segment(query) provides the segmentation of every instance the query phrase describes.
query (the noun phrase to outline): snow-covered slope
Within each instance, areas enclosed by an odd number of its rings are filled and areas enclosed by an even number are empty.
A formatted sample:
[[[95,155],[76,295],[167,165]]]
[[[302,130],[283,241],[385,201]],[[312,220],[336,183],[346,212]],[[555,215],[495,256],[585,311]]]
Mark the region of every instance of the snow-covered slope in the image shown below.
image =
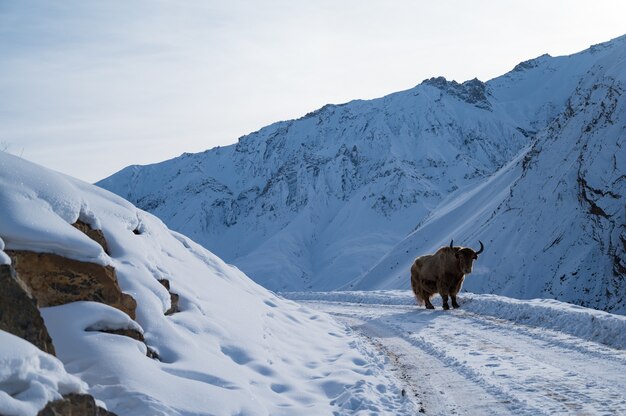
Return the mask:
[[[136,321],[119,310],[102,303],[82,301],[42,309],[42,314],[65,370],[53,356],[31,352],[34,348],[0,331],[0,413],[7,415],[35,414],[47,401],[67,392],[85,390],[118,415],[274,415],[352,413],[388,411],[392,413],[413,412],[411,403],[402,400],[398,386],[382,372],[382,359],[327,316],[278,297],[250,280],[241,272],[179,233],[168,230],[160,220],[107,191],[0,152],[0,260],[6,263],[7,259],[2,250],[25,250],[51,253],[77,260],[113,266],[122,289],[137,301]],[[102,230],[107,241],[109,254],[99,245],[71,225],[79,219]],[[171,290],[179,295],[178,313],[164,315],[171,305],[170,293],[157,279],[169,279]],[[105,329],[129,329],[144,335],[145,343],[130,337],[98,331]]]
[[[408,287],[406,272],[416,254],[432,251],[453,237],[458,243],[475,244],[480,238],[488,248],[479,260],[474,273],[466,281],[465,287],[471,291],[497,293],[520,298],[549,297],[626,314],[626,209],[626,47],[623,42],[611,54],[596,61],[568,98],[564,109],[538,134],[530,147],[524,150],[507,166],[479,185],[456,193],[438,207],[415,231],[392,250],[374,267],[350,286],[358,288]]]
[[[329,105],[298,120],[277,123],[240,139],[238,144],[143,167],[132,166],[98,183],[157,215],[172,228],[184,232],[238,266],[263,285],[277,290],[336,289],[349,283],[358,288],[407,287],[407,267],[414,256],[431,250],[452,239],[470,245],[480,238],[493,249],[480,259],[477,271],[486,277],[467,281],[471,289],[524,297],[551,296],[601,308],[624,309],[618,297],[604,298],[605,289],[614,295],[623,285],[623,243],[619,238],[623,217],[624,134],[623,87],[626,37],[621,37],[574,55],[554,58],[547,55],[521,63],[508,73],[485,83],[475,80],[460,84],[440,78],[429,79],[412,89],[370,101],[355,101],[339,106]],[[588,213],[600,206],[606,216]],[[408,240],[402,240],[418,227]]]

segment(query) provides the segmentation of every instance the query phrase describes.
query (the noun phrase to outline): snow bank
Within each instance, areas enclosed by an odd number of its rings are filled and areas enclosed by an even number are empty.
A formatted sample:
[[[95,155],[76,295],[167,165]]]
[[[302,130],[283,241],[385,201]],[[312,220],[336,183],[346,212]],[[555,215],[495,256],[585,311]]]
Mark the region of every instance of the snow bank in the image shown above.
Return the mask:
[[[460,310],[510,321],[519,324],[527,325],[555,330],[587,340],[604,344],[615,348],[626,349],[626,316],[618,315],[548,299],[521,300],[495,295],[464,293],[459,298]],[[319,300],[333,302],[345,302],[376,305],[401,305],[414,306],[421,310],[424,306],[415,306],[415,299],[411,291],[392,290],[388,291],[304,292],[296,292],[284,293],[288,298],[296,300]],[[441,300],[438,296],[433,299],[433,305],[441,307]]]
[[[9,257],[3,251],[5,247],[4,241],[0,237],[0,265],[12,264],[11,263],[11,261]]]
[[[95,220],[86,200],[83,198],[81,190],[87,185],[61,174],[52,171],[3,152],[0,156],[0,205],[2,212],[0,219],[0,235],[4,241],[7,249],[26,249],[31,251],[55,253],[69,258],[103,264],[108,262],[102,247],[75,228],[67,226],[79,219],[94,226],[100,226]],[[130,204],[118,197],[109,197],[111,206],[116,203],[131,209]]]
[[[110,306],[92,302],[80,302],[41,309],[59,358],[70,372],[88,384],[87,392],[105,403],[110,410],[121,415],[289,415],[415,413],[412,403],[401,396],[401,387],[384,371],[384,356],[364,345],[344,327],[323,314],[278,297],[250,280],[247,276],[184,236],[167,229],[159,219],[136,208],[126,201],[102,189],[56,173],[7,154],[0,153],[0,233],[7,247],[51,252],[81,260],[109,264],[115,268],[120,287],[137,301],[136,322]],[[109,256],[90,239],[70,225],[79,218],[102,230],[109,247]],[[108,329],[133,329],[143,334],[145,343],[129,337],[100,331]],[[169,280],[171,292],[179,295],[178,313],[164,315],[170,307],[170,294],[160,279]],[[159,356],[157,360],[147,357],[148,348]]]
[[[86,384],[76,377],[67,373],[59,360],[53,356],[43,352],[28,342],[4,331],[0,331],[0,414],[6,416],[24,416],[35,415],[50,401],[61,399],[63,395],[71,393],[84,393],[86,389]]]

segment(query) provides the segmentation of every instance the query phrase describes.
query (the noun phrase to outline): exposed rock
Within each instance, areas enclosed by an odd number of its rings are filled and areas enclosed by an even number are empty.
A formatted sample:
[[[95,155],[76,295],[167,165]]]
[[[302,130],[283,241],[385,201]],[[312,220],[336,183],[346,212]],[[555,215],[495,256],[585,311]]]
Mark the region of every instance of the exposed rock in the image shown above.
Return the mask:
[[[160,361],[160,357],[158,353],[153,349],[151,347],[147,346],[147,351],[146,356],[152,359],[154,359]]]
[[[540,56],[539,57],[521,62],[518,64],[513,68],[512,72],[520,72],[532,69],[538,67],[541,63],[542,62],[551,57],[549,54],[544,54]]]
[[[133,297],[122,292],[118,284],[114,268],[70,259],[53,254],[8,250],[5,252],[11,257],[14,267],[21,279],[28,287],[37,300],[40,307],[60,305],[75,301],[94,301],[104,303],[116,308],[128,314],[131,318],[135,319],[136,302]]]
[[[134,329],[93,329],[87,328],[87,331],[94,331],[108,333],[117,335],[126,336],[141,342],[146,342],[142,333]]]
[[[179,295],[171,292],[170,289],[170,284],[169,280],[165,279],[159,279],[158,281],[167,289],[170,294],[171,305],[169,309],[165,312],[165,315],[170,315],[179,312],[178,304],[179,302]]]
[[[101,246],[107,254],[109,254],[108,245],[106,240],[103,234],[102,230],[91,229],[91,226],[79,220],[75,223],[71,225],[73,226],[85,234],[90,238],[96,242]]]
[[[136,329],[128,328],[105,328],[103,329],[87,328],[86,331],[95,332],[100,332],[123,336],[129,337],[145,344],[147,349],[146,356],[153,359],[159,360],[160,358],[157,352],[145,343],[145,339],[142,333]]]
[[[84,394],[69,394],[62,397],[62,399],[47,403],[45,408],[38,413],[38,416],[116,416],[116,414],[108,411],[96,405],[94,398],[92,396]]]
[[[36,299],[33,298],[28,289],[20,280],[16,275],[12,267],[8,265],[0,265],[0,329],[22,338],[33,344],[43,351],[55,356],[55,350],[50,336],[38,309]]]
[[[455,81],[447,81],[446,78],[440,76],[424,80],[422,83],[433,86],[454,96],[468,103],[483,109],[490,110],[492,105],[488,102],[486,86],[487,85],[476,78],[464,82],[460,84]]]

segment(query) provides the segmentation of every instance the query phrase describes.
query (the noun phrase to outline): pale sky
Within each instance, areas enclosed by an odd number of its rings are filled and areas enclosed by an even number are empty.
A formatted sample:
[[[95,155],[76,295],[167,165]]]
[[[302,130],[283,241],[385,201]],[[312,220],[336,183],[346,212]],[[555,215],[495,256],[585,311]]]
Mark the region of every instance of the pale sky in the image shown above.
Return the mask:
[[[520,62],[547,53],[556,56],[574,53],[626,33],[626,1],[495,0],[491,1],[325,0],[216,1],[80,0],[18,1],[0,0],[0,149],[93,183],[131,164],[146,164],[235,142],[239,137],[276,121],[297,118],[328,103],[374,98],[415,86],[428,77],[441,76],[461,82],[476,77],[485,81],[507,72]]]

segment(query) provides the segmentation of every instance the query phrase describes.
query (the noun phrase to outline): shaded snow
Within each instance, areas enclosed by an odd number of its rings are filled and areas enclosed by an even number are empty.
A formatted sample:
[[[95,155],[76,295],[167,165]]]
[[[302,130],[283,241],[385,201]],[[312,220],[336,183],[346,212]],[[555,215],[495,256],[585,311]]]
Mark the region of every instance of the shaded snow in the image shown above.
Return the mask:
[[[60,360],[49,354],[43,352],[25,340],[0,330],[0,414],[7,416],[35,416],[48,402],[60,399],[63,395],[71,393],[84,393],[87,388],[86,384],[78,378],[67,373]]]

